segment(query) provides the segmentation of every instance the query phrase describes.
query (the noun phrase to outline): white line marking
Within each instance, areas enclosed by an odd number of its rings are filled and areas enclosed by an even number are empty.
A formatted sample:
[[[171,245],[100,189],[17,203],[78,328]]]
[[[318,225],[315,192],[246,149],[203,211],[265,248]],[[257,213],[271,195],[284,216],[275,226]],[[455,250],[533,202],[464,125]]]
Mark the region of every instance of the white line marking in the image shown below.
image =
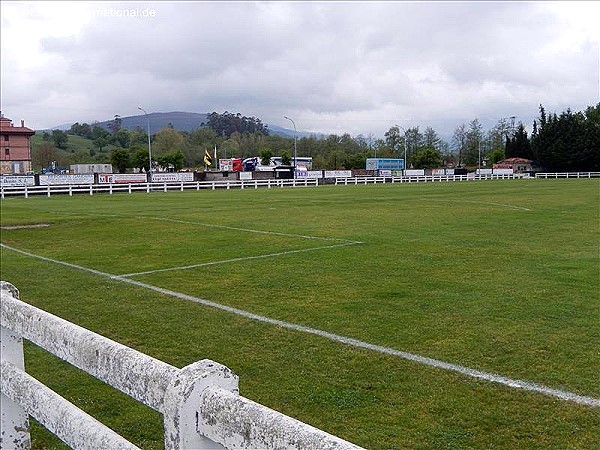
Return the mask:
[[[104,277],[144,288],[161,294],[193,302],[235,314],[246,318],[292,330],[318,336],[348,345],[398,357],[421,364],[458,373],[466,376],[491,382],[514,388],[543,394],[582,405],[600,408],[600,399],[577,394],[567,391],[551,388],[532,382],[509,378],[501,375],[485,372],[459,365],[366,342],[321,330],[259,315],[239,309],[193,296],[173,291],[130,279],[123,278],[93,269],[42,256],[8,246],[2,243],[0,247],[30,257],[98,275]]]
[[[261,259],[299,253],[342,247],[346,246],[362,244],[362,242],[355,241],[357,242],[351,242],[338,244],[327,246],[316,247],[304,249],[300,249],[260,255],[235,258],[183,266],[179,266],[134,273],[123,274],[113,277],[116,278],[127,278],[142,275],[152,274],[162,272],[180,270],[185,270],[214,265],[230,263],[250,260]]]
[[[299,238],[306,239],[329,241],[336,241],[340,242],[355,243],[355,241],[345,240],[347,239],[321,237],[306,235],[294,234],[278,232],[259,230],[228,226],[211,224],[200,222],[166,218],[162,217],[142,216],[138,216],[134,218],[140,219],[164,221],[186,224],[197,225],[207,227],[216,228],[253,233]]]
[[[0,229],[5,230],[29,229],[42,228],[49,227],[50,225],[46,223],[41,223],[39,224],[23,225],[5,226],[1,226]]]

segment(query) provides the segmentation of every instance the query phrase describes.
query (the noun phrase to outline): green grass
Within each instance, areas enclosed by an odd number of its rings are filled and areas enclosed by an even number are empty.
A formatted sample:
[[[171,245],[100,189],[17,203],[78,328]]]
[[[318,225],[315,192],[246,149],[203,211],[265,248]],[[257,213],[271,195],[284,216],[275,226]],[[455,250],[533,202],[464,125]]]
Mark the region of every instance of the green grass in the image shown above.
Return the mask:
[[[301,239],[284,233],[357,241],[363,244],[135,276],[136,280],[271,317],[505,376],[600,398],[598,343],[600,339],[599,256],[600,185],[597,180],[524,180],[517,181],[136,194],[128,195],[6,199],[2,201],[2,225],[49,223],[47,228],[2,230],[2,242],[23,250],[116,275],[331,245],[339,241]],[[240,392],[245,396],[363,446],[378,449],[417,448],[555,448],[590,449],[600,443],[600,416],[597,410],[534,393],[521,391],[262,323],[63,266],[30,258],[2,249],[2,278],[18,286],[25,301],[179,367],[207,357],[231,367],[240,377]],[[162,448],[162,430],[159,415],[31,345],[26,348],[26,365],[32,374],[143,448]],[[36,424],[33,431],[34,448],[58,448],[58,442]],[[251,233],[206,224],[283,234]]]

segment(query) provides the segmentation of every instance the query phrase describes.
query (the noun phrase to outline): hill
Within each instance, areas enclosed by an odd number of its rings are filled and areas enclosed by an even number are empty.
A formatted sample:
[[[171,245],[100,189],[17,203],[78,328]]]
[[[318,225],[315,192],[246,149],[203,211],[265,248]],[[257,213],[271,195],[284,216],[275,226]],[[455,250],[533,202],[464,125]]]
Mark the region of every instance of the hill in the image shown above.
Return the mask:
[[[203,123],[207,122],[207,113],[200,113],[175,111],[173,112],[156,112],[147,114],[150,122],[150,133],[154,134],[171,125],[177,130],[190,132],[200,127]],[[139,127],[146,131],[148,127],[148,121],[144,114],[133,116],[121,117],[121,127],[128,130],[133,130]],[[270,134],[285,137],[294,137],[294,130],[289,129],[275,125],[267,124]],[[51,131],[56,129],[68,131],[72,124],[63,124],[41,131]],[[95,124],[109,130],[109,126],[113,121],[112,119],[100,122],[95,122]],[[303,131],[298,131],[298,138],[307,137],[315,134]]]

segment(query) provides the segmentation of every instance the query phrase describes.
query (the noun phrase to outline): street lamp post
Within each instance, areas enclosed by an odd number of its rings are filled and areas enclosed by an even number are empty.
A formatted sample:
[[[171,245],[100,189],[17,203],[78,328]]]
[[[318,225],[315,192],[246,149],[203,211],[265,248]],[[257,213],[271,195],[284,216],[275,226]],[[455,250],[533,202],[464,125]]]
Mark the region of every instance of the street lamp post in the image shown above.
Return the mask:
[[[292,122],[294,129],[295,133],[294,138],[294,179],[295,177],[295,172],[297,163],[296,158],[297,160],[297,131],[295,123],[292,119],[286,116],[282,116],[286,119]]]
[[[150,125],[148,113],[143,109],[143,108],[139,107],[137,108],[142,111],[146,116],[147,121],[147,125],[148,145],[149,165],[149,173],[153,172],[152,171],[151,152],[151,146],[150,129]],[[152,179],[148,180],[151,181],[151,180]]]

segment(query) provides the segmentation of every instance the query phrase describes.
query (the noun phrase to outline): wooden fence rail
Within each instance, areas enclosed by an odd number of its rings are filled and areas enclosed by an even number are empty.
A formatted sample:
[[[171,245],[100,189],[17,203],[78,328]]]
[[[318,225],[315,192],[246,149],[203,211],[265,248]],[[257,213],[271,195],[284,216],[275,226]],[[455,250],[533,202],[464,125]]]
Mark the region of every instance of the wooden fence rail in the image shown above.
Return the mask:
[[[23,338],[31,342],[128,395],[163,415],[165,450],[205,449],[278,448],[294,449],[355,450],[360,448],[355,445],[240,396],[238,392],[238,377],[228,368],[216,362],[206,359],[179,369],[37,308],[20,300],[18,291],[11,283],[1,282],[1,396],[1,449],[30,448],[28,416],[32,416],[72,448],[93,450],[132,449],[138,448],[45,386],[25,372],[23,356]]]

